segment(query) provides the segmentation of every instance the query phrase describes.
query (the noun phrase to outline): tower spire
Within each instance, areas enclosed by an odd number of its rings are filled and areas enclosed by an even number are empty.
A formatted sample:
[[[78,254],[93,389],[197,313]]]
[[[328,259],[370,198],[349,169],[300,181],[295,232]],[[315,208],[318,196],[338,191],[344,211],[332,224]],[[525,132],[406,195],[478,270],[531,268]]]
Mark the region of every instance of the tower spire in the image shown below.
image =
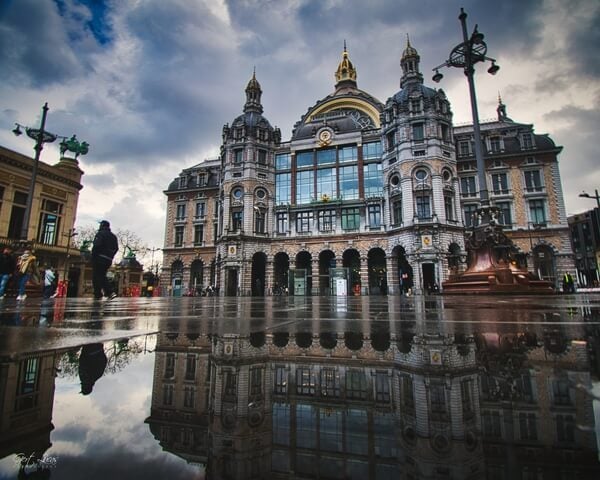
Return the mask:
[[[254,67],[252,77],[248,83],[245,90],[246,94],[246,102],[243,110],[246,114],[246,112],[256,112],[262,114],[263,110],[262,106],[261,101],[262,90],[260,85],[256,78],[256,67]]]
[[[409,35],[407,32],[406,41],[406,47],[403,52],[400,63],[402,70],[402,76],[400,82],[400,87],[403,88],[410,83],[414,83],[423,84],[423,77],[419,69],[420,56],[415,48],[411,45]]]
[[[336,90],[344,86],[348,86],[356,88],[357,85],[356,80],[357,75],[356,70],[349,58],[347,50],[346,40],[344,40],[344,48],[342,54],[342,58],[335,73],[336,85],[335,83]]]

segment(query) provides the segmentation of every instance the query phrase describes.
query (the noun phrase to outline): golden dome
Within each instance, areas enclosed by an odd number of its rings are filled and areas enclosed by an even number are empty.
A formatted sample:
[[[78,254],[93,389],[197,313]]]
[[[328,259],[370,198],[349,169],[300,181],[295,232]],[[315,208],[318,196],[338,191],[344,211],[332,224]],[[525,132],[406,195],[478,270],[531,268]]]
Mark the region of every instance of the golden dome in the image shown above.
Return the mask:
[[[342,59],[335,73],[336,84],[341,82],[345,80],[349,80],[356,83],[356,70],[352,63],[348,57],[348,53],[346,49],[346,44],[344,41],[344,50],[342,54]]]

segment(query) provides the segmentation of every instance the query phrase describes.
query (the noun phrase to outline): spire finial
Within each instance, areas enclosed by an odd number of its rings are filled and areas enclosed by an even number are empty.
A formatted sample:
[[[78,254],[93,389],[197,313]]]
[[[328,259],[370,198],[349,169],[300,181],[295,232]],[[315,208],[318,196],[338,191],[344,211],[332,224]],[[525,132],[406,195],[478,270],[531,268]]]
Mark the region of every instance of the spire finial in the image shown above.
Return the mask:
[[[498,91],[498,103],[499,105],[503,103],[502,102],[500,91]]]
[[[407,48],[411,47],[409,36],[409,35],[408,31],[406,34],[407,40]]]

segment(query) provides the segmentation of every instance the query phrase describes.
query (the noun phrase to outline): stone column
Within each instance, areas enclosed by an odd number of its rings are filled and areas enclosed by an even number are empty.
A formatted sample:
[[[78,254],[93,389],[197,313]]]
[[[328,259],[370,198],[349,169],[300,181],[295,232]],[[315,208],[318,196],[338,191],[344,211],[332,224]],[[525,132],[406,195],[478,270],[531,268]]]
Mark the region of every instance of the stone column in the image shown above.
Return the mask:
[[[361,291],[361,295],[370,295],[369,277],[368,266],[368,256],[360,256],[360,269]]]

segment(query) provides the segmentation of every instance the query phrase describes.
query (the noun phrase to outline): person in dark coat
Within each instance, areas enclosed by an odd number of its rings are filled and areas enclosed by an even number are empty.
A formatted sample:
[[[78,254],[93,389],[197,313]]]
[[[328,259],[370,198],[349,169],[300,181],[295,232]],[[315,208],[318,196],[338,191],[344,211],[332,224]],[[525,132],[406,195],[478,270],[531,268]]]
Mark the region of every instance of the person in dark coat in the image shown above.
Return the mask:
[[[102,293],[109,300],[118,296],[113,291],[106,275],[108,270],[112,264],[113,259],[118,250],[118,241],[116,236],[111,232],[109,222],[104,220],[100,222],[99,229],[94,239],[91,255],[92,257],[92,266],[93,274],[92,279],[94,294],[94,298],[98,300],[102,299]]]
[[[0,299],[4,298],[7,285],[10,278],[14,275],[16,267],[16,260],[12,252],[12,249],[9,245],[3,248],[3,252],[0,256]]]
[[[107,358],[104,351],[104,347],[102,343],[95,343],[97,344],[83,345],[79,358],[79,374],[81,385],[81,394],[88,395],[92,392],[94,384],[104,373],[107,363]]]

